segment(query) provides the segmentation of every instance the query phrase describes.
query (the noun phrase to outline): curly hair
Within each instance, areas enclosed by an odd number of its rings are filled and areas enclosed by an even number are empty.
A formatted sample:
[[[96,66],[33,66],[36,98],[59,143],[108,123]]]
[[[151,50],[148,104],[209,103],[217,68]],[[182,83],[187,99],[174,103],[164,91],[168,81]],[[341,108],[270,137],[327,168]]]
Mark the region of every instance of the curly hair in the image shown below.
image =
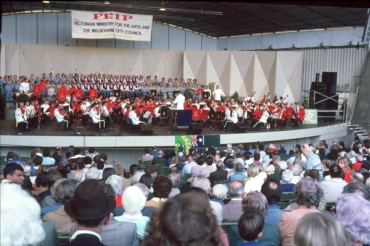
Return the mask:
[[[268,202],[265,196],[261,192],[257,191],[251,191],[246,194],[242,201],[241,207],[243,213],[254,212],[258,212],[262,214],[265,218],[268,214]]]
[[[147,228],[147,233],[142,244],[140,244],[145,246],[152,245],[170,246],[174,245],[209,246],[220,246],[224,244],[220,241],[218,226],[216,218],[213,212],[207,197],[207,194],[203,191],[204,195],[194,191],[190,191],[179,195],[165,202],[161,208],[155,211],[153,211],[152,216]]]
[[[318,207],[320,200],[321,199],[323,195],[323,191],[318,185],[316,181],[312,178],[308,176],[307,176],[302,179],[295,185],[294,194],[295,199],[298,205],[306,205],[308,209],[309,208],[313,206]]]
[[[167,198],[170,193],[172,189],[172,183],[169,177],[165,176],[159,176],[161,177],[157,177],[154,182],[153,185],[154,192],[153,193],[154,197],[163,198]]]
[[[346,193],[348,194],[343,194],[338,197],[336,207],[336,212],[335,216],[342,224],[346,229],[349,234],[352,241],[359,242],[366,244],[370,242],[370,226],[369,228],[370,221],[370,217],[368,216],[370,212],[370,202],[368,201],[360,195],[353,193]],[[358,206],[354,205],[358,203]]]

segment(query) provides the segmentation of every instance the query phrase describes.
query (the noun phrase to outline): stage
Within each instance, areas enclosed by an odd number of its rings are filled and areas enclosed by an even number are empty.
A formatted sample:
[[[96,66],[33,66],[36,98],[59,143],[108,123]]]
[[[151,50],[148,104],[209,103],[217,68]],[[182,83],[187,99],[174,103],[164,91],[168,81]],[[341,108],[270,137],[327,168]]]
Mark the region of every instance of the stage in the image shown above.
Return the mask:
[[[67,146],[71,145],[85,147],[109,147],[113,148],[122,147],[149,147],[154,146],[169,147],[174,146],[176,135],[187,135],[187,129],[172,129],[168,126],[153,126],[153,134],[149,136],[143,136],[138,133],[134,133],[121,125],[119,130],[113,129],[101,133],[93,129],[89,131],[90,125],[86,126],[85,129],[79,128],[74,124],[71,131],[64,131],[61,125],[58,130],[56,125],[42,125],[40,129],[33,128],[28,132],[21,132],[17,134],[14,121],[6,120],[0,120],[0,129],[1,146],[29,146],[50,147],[59,145],[62,146]],[[220,125],[216,125],[215,129],[210,129],[204,126],[200,135],[220,135],[220,144],[223,145],[229,143],[233,144],[258,142],[259,141],[267,143],[284,143],[288,146],[298,143],[307,142],[314,144],[318,144],[321,140],[328,140],[330,144],[333,137],[349,143],[352,139],[354,133],[348,127],[346,123],[337,121],[333,122],[320,123],[315,125],[302,125],[298,127],[286,127],[279,130],[271,130],[261,129],[261,131],[247,131],[243,133],[234,133],[230,131],[223,132]],[[81,135],[76,135],[75,130],[81,131]]]

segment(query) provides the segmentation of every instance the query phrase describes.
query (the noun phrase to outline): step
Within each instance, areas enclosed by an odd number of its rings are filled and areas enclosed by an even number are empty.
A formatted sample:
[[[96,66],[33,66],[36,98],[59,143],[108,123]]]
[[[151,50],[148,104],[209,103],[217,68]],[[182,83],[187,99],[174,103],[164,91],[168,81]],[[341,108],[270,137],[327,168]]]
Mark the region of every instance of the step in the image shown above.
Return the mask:
[[[359,134],[360,133],[364,133],[365,135],[366,131],[362,130],[358,130],[356,131],[355,129],[354,133]]]
[[[356,124],[349,124],[348,127],[358,127],[360,125]]]

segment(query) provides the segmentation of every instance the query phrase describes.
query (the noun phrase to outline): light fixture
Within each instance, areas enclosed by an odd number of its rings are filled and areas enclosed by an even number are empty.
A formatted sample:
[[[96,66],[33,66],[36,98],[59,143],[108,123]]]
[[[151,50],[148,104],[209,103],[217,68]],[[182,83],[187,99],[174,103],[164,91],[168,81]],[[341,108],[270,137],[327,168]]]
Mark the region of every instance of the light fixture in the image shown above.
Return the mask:
[[[158,10],[162,11],[166,11],[166,8],[161,8]]]
[[[107,5],[111,3],[108,1],[104,1],[104,5],[105,4]]]
[[[49,1],[43,1],[44,4],[49,4],[51,2]]]

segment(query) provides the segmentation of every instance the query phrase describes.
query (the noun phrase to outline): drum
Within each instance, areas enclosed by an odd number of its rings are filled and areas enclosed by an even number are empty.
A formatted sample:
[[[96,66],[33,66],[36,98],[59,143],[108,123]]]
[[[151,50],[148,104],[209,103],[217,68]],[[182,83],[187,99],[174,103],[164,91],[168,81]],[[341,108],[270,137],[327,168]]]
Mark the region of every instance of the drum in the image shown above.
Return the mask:
[[[201,114],[200,109],[192,108],[192,120],[195,121],[199,121],[201,118]]]
[[[193,98],[193,96],[195,93],[196,92],[192,89],[187,89],[184,93],[185,99]]]
[[[15,93],[15,99],[18,101],[20,97],[20,93]]]
[[[201,118],[203,122],[207,121],[208,120],[209,112],[211,111],[203,109],[201,113]]]

